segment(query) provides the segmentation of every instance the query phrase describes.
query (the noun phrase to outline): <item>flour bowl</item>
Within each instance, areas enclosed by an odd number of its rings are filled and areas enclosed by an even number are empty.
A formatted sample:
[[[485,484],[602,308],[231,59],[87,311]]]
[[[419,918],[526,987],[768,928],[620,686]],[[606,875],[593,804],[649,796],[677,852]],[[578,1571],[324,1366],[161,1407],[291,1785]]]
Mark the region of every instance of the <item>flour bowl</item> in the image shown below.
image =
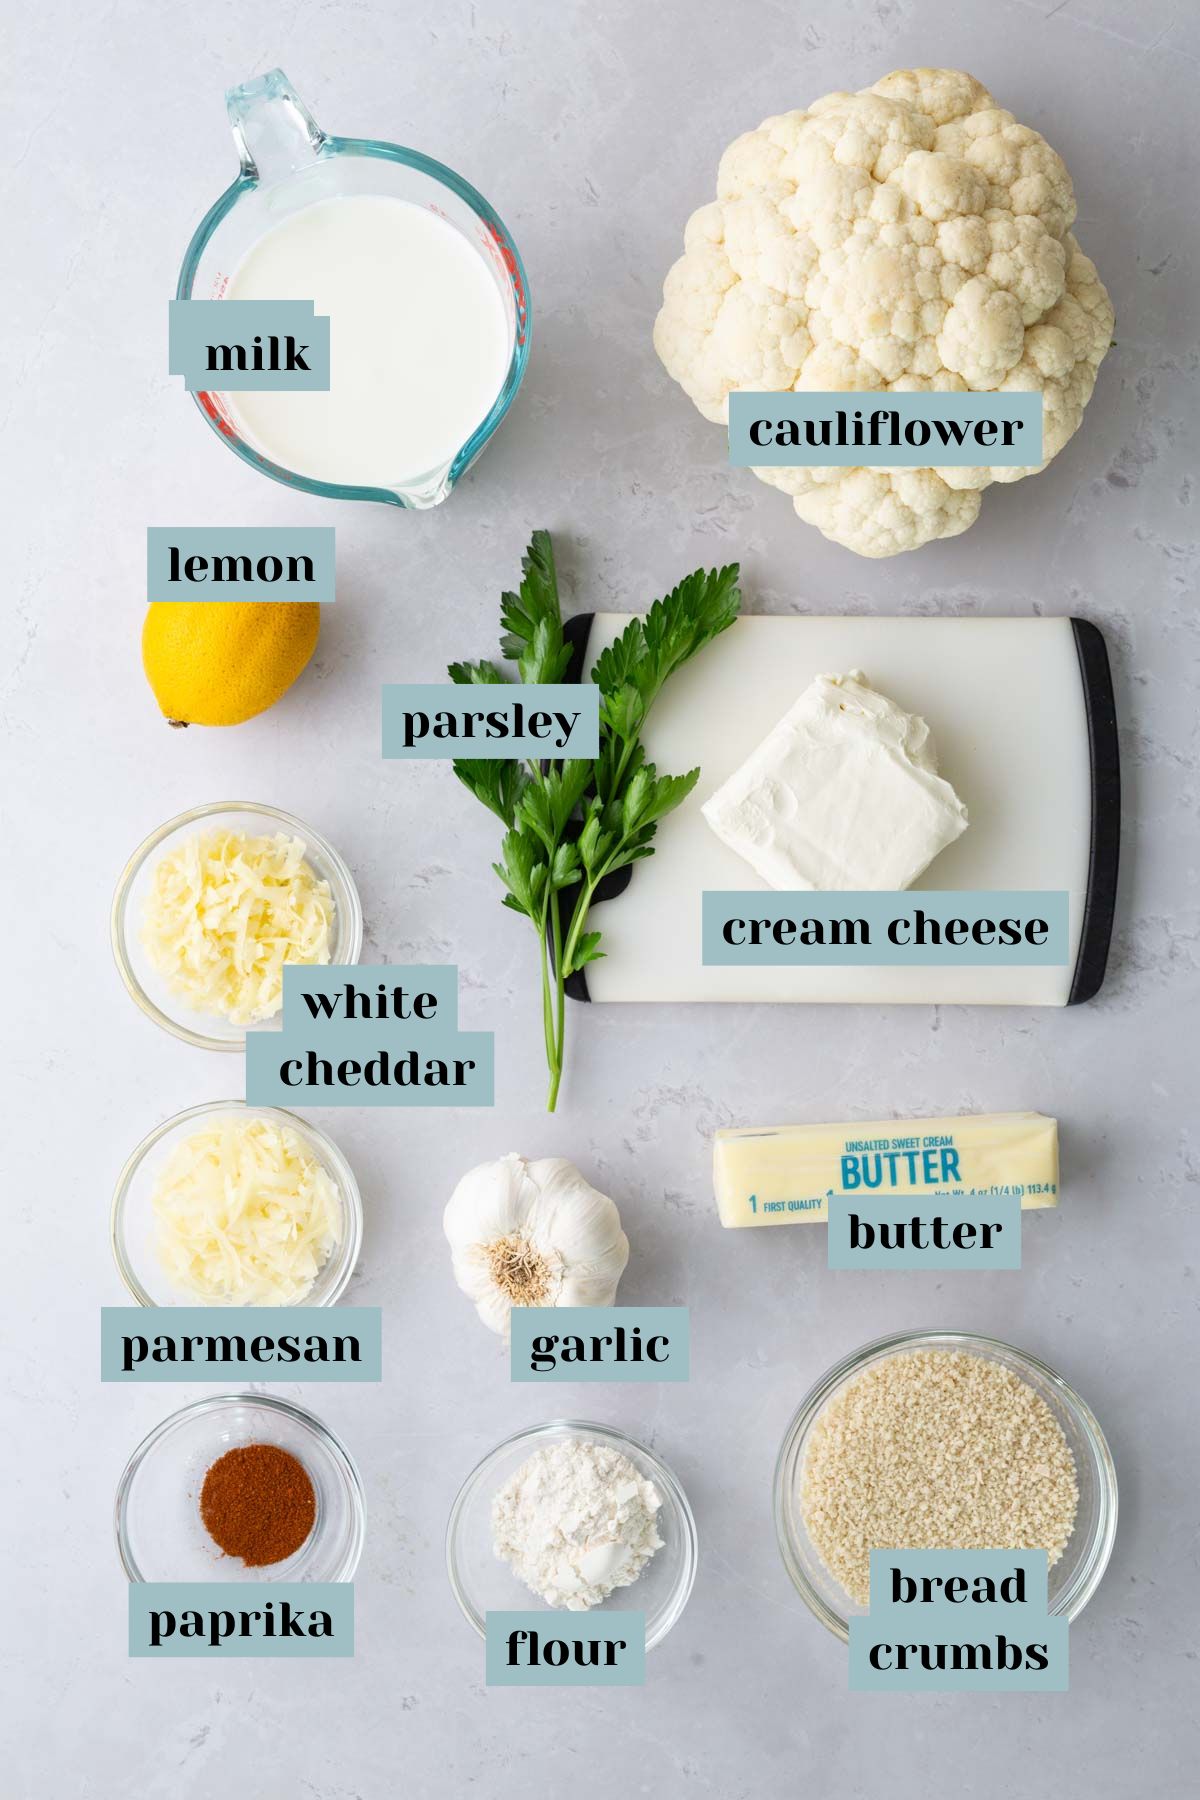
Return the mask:
[[[647,1447],[608,1426],[575,1420],[556,1420],[520,1431],[497,1445],[471,1472],[454,1501],[447,1529],[447,1564],[451,1587],[464,1616],[482,1637],[489,1610],[529,1610],[544,1605],[492,1551],[491,1509],[495,1494],[536,1450],[570,1439],[589,1440],[623,1453],[647,1480],[652,1481],[663,1501],[655,1519],[663,1544],[631,1585],[617,1589],[593,1614],[607,1610],[644,1611],[647,1650],[658,1644],[680,1617],[692,1590],[697,1566],[697,1537],[694,1519],[684,1491],[670,1469]]]

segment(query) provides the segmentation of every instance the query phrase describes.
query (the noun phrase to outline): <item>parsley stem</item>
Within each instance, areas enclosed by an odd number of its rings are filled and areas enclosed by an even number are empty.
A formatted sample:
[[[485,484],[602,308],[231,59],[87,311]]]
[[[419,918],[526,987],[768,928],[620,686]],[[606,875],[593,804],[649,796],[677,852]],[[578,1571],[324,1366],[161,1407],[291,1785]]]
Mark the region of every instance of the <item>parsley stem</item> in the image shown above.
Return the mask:
[[[556,894],[553,903],[553,916],[552,921],[554,948],[554,964],[556,984],[556,1034],[557,1052],[550,1092],[548,1098],[548,1110],[554,1111],[563,1064],[565,1033],[565,980],[561,923],[561,911]]]
[[[564,954],[567,961],[567,966],[571,966],[573,957],[594,896],[596,881],[588,878],[574,908],[571,926],[567,937]]]
[[[544,1035],[548,1066],[552,1069],[561,1062],[561,1050],[555,1040],[548,959],[548,920],[547,913],[553,897],[549,895],[543,905],[541,918],[537,928],[539,933]]]
[[[565,993],[562,958],[561,928],[556,897],[553,909],[553,924],[556,995],[554,1017],[556,1028],[554,1041],[548,1053],[550,1080],[547,1098],[547,1112],[555,1112],[563,1065],[565,1026]],[[550,1006],[550,997],[547,991],[546,1000],[548,1013]]]
[[[564,951],[566,967],[572,967],[574,957],[596,890],[603,879],[619,861],[627,840],[623,837],[613,846],[608,855],[593,874],[585,878],[581,895],[574,908],[571,926]]]

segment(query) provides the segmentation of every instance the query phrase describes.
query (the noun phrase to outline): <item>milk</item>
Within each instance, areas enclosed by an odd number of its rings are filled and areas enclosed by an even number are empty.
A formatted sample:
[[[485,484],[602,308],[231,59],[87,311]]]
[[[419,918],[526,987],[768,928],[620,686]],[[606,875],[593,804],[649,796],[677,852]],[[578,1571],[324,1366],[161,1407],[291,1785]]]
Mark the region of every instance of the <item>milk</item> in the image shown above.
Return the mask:
[[[335,484],[400,487],[445,468],[490,410],[505,380],[511,353],[510,323],[504,302],[486,260],[456,228],[424,207],[385,196],[357,195],[315,202],[282,221],[252,245],[232,278],[226,297],[237,300],[312,299],[316,313],[330,318],[330,390],[326,392],[238,392],[224,397],[235,424],[256,450],[291,472]]]

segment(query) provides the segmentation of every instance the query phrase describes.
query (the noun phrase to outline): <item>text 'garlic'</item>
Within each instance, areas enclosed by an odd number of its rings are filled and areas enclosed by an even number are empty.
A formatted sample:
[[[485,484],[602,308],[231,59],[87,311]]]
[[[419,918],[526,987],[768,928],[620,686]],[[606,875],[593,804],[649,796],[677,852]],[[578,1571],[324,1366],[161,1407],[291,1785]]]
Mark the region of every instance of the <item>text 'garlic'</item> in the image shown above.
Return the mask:
[[[480,1318],[494,1331],[507,1335],[513,1306],[606,1306],[614,1304],[617,1287],[628,1260],[629,1248],[615,1203],[590,1185],[572,1164],[560,1157],[530,1161],[514,1153],[468,1171],[458,1184],[445,1210],[444,1223],[458,1285],[475,1302]]]

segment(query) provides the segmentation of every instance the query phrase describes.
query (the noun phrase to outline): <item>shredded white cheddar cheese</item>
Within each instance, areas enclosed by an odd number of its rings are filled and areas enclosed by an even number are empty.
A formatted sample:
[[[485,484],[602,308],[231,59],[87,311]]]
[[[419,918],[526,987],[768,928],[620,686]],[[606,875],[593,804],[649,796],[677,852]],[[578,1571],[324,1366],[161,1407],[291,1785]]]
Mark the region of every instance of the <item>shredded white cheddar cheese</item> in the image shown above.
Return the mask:
[[[282,1004],[282,973],[285,963],[324,964],[330,962],[334,905],[328,882],[318,877],[305,858],[304,841],[282,834],[260,837],[216,827],[188,838],[166,853],[154,867],[143,914],[142,944],[154,969],[193,1011],[223,1017],[236,1025],[250,1025],[274,1016]]]
[[[158,1176],[153,1195],[159,1260],[173,1287],[202,1303],[271,1306],[303,1303],[340,1236],[340,1199],[333,1180],[296,1131],[262,1116],[221,1115],[174,1147]]]

